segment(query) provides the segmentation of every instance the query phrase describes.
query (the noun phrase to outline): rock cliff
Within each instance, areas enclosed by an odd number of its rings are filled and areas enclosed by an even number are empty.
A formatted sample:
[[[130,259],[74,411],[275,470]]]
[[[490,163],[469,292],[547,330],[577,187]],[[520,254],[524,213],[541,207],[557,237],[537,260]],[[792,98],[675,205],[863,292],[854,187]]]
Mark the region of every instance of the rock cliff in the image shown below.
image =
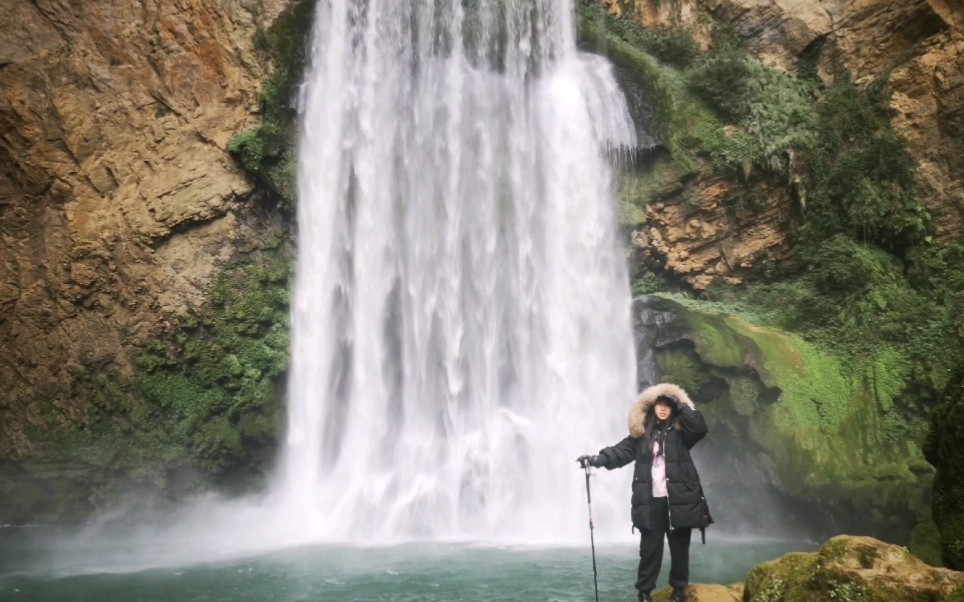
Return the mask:
[[[90,391],[80,391],[94,374],[109,373],[131,378],[133,358],[150,339],[171,326],[170,319],[202,301],[215,273],[239,254],[257,248],[268,232],[284,227],[277,218],[256,209],[252,187],[224,150],[231,135],[257,121],[258,94],[267,66],[255,48],[256,34],[268,28],[291,3],[287,0],[140,0],[134,2],[35,0],[9,3],[0,25],[0,304],[0,340],[5,351],[0,357],[0,460],[18,459],[30,453],[32,434],[54,424],[84,424],[92,410]]]
[[[795,75],[809,68],[824,82],[832,82],[846,72],[860,83],[889,73],[894,128],[907,139],[911,153],[917,163],[917,191],[933,220],[936,241],[956,242],[964,226],[964,140],[964,6],[944,0],[882,0],[797,2],[785,0],[677,0],[656,2],[648,0],[602,0],[614,15],[631,16],[648,28],[688,30],[703,49],[710,46],[714,28],[724,25],[754,55],[770,67]],[[697,289],[705,288],[721,268],[730,274],[728,257],[737,256],[749,267],[787,259],[790,233],[786,217],[794,205],[779,197],[780,191],[761,192],[769,199],[758,216],[747,245],[741,245],[743,228],[738,222],[716,228],[715,234],[693,251],[692,220],[713,222],[718,211],[719,182],[707,186],[694,186],[687,194],[693,205],[686,215],[672,216],[656,205],[647,211],[651,221],[644,236],[634,241],[644,257],[655,257]],[[665,240],[680,241],[679,248],[662,249]]]

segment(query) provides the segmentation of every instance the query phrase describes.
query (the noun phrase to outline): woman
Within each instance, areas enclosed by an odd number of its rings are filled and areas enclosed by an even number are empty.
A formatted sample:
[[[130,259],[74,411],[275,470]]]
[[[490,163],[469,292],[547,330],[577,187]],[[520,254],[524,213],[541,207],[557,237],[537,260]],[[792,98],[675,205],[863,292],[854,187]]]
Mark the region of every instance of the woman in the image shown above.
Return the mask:
[[[664,534],[668,539],[671,558],[670,583],[673,589],[671,602],[685,602],[685,591],[689,578],[689,550],[692,528],[703,528],[712,522],[704,499],[698,474],[689,451],[708,431],[703,417],[683,389],[673,384],[663,383],[644,389],[632,407],[629,416],[629,436],[613,446],[602,449],[598,455],[579,458],[592,466],[613,469],[621,467],[635,460],[631,505],[632,524],[640,531],[640,560],[636,585],[640,602],[650,602],[662,561]]]

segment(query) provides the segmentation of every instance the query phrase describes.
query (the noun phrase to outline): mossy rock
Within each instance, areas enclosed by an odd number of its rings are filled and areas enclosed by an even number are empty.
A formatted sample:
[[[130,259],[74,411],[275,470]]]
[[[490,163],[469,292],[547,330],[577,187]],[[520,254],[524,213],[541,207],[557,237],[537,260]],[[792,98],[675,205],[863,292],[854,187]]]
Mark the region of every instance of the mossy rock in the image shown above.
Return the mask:
[[[816,553],[790,553],[779,559],[761,564],[752,569],[745,583],[744,600],[748,602],[810,602],[814,600],[834,600],[846,602],[936,602],[958,594],[964,587],[964,573],[929,566],[903,548],[873,538],[842,535],[831,539]]]
[[[120,490],[140,489],[174,497],[195,492],[213,484],[244,487],[255,484],[270,465],[282,423],[283,385],[289,362],[289,296],[291,260],[282,250],[248,256],[249,263],[229,266],[218,275],[204,305],[178,319],[180,327],[152,341],[138,358],[135,376],[97,370],[78,378],[78,386],[93,392],[95,408],[88,423],[79,428],[55,424],[32,435],[38,446],[38,459],[17,472],[0,468],[0,483],[5,483],[10,494],[0,505],[0,516],[17,523],[81,518]],[[178,474],[192,475],[188,479],[171,477]]]
[[[888,359],[884,353],[866,367],[856,366],[792,334],[756,325],[732,314],[710,313],[677,305],[677,316],[704,367],[714,368],[728,380],[728,398],[737,415],[749,417],[749,433],[782,461],[788,488],[823,486],[875,476],[890,480],[914,477],[908,462],[923,459],[920,449],[910,441],[887,441],[881,410],[886,410],[901,390],[891,384],[885,370],[875,370]],[[727,407],[710,413],[718,421],[729,420]],[[695,375],[696,367],[679,360],[674,365],[685,367],[686,374]],[[760,391],[766,389],[777,391],[776,400],[761,398]],[[673,356],[662,355],[664,364]]]
[[[676,317],[657,337],[655,356],[662,379],[677,382],[697,396],[712,432],[726,434],[734,453],[766,469],[777,489],[790,498],[829,512],[850,527],[906,543],[915,525],[929,519],[929,490],[933,472],[922,457],[922,440],[904,436],[903,432],[919,428],[894,415],[895,399],[902,395],[906,372],[887,347],[858,363],[790,333],[760,325],[700,302],[665,297],[653,302]]]
[[[938,470],[935,479],[932,511],[941,537],[942,558],[948,567],[964,570],[964,364],[956,372],[943,392],[941,404],[933,413],[930,431],[924,450],[928,461]]]

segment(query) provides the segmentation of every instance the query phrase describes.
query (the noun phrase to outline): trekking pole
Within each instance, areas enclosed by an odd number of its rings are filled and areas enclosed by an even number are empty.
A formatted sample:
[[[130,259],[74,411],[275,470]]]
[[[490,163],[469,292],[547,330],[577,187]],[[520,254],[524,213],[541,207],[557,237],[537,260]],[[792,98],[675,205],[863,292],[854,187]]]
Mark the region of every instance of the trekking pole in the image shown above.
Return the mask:
[[[586,481],[587,499],[589,510],[589,524],[591,540],[594,584],[595,598],[596,602],[599,602],[597,575],[597,569],[594,542],[594,526],[592,517],[590,485],[590,479],[591,473],[587,457],[580,457],[577,461],[584,470]]]

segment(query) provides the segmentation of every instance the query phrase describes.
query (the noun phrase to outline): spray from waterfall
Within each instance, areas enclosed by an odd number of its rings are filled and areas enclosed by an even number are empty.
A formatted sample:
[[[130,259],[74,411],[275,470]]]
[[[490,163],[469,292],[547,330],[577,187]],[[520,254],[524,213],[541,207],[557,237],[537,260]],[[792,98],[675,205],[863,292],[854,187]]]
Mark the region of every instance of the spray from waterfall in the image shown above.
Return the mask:
[[[302,127],[299,156],[298,259],[292,309],[292,352],[287,435],[276,487],[279,509],[304,531],[325,539],[382,539],[396,537],[461,537],[581,540],[584,528],[576,456],[622,437],[635,378],[626,268],[616,240],[608,149],[636,146],[626,102],[603,58],[576,52],[571,5],[559,0],[508,0],[504,2],[333,0],[319,3],[308,72],[301,99]],[[599,506],[625,510],[625,482],[615,478],[600,486]],[[626,527],[625,513],[613,513],[613,529]]]
[[[231,498],[208,493],[145,521],[140,497],[104,513],[76,532],[44,542],[50,558],[26,562],[53,576],[130,572],[243,558],[303,545],[343,551],[342,542],[380,543],[418,539],[587,545],[584,476],[573,460],[623,437],[636,377],[626,270],[615,236],[610,164],[640,146],[623,97],[605,60],[575,51],[570,6],[561,0],[319,0],[308,74],[301,99],[297,281],[294,290],[288,430],[271,487],[263,494]],[[596,542],[629,538],[628,494],[631,470],[607,472],[591,484]],[[736,475],[751,485],[753,524],[770,515],[780,520],[762,528],[769,536],[786,525],[786,513],[760,503],[764,480],[719,455],[715,475]]]

